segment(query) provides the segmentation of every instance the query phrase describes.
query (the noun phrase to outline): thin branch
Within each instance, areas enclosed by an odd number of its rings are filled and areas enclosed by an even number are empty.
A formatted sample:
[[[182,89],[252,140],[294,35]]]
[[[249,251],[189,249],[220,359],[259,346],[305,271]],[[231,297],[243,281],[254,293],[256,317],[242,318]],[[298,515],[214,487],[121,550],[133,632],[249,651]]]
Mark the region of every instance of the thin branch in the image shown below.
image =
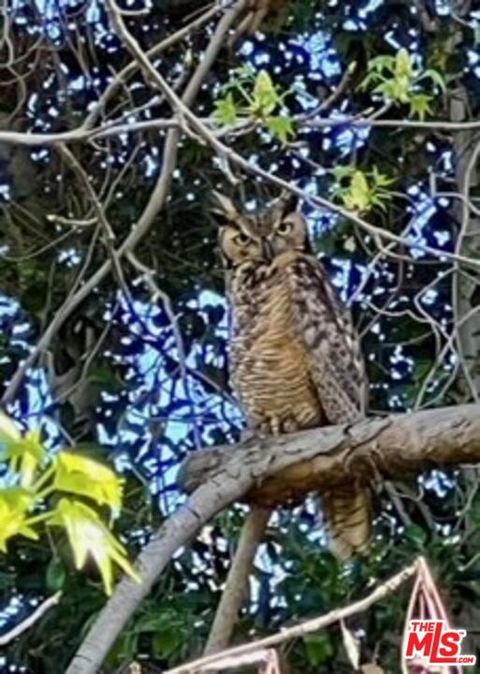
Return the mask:
[[[272,512],[271,508],[253,507],[247,517],[243,526],[237,548],[215,616],[205,648],[204,655],[209,655],[222,650],[228,645],[236,623],[241,606],[245,598],[249,576],[251,572],[255,555],[266,528]]]
[[[18,145],[30,147],[45,146],[53,146],[59,144],[66,144],[86,142],[117,135],[128,132],[141,132],[147,130],[177,128],[179,123],[175,120],[169,119],[154,119],[132,123],[127,123],[105,125],[105,127],[100,127],[88,129],[81,126],[73,130],[62,132],[46,134],[25,132],[7,131],[0,131],[0,142],[17,146]]]
[[[130,233],[115,252],[117,260],[128,252],[133,250],[148,232],[158,213],[163,206],[168,195],[177,157],[179,132],[177,128],[172,128],[166,136],[161,163],[162,169],[149,200],[137,222],[133,225]],[[75,292],[71,292],[65,301],[57,311],[50,324],[20,368],[13,376],[2,398],[4,404],[11,403],[27,369],[35,363],[38,357],[48,346],[59,329],[73,312],[110,273],[112,263],[109,258]],[[245,0],[239,0],[236,4],[224,11],[202,59],[187,86],[181,100],[185,107],[192,104],[206,76],[214,62],[222,46],[225,37],[242,8]]]
[[[220,671],[225,669],[229,669],[241,667],[254,664],[263,664],[261,671],[270,674],[279,674],[280,670],[277,652],[273,649],[257,649],[233,658],[219,653],[214,662],[202,668],[202,671]],[[274,667],[268,668],[270,662]]]
[[[459,266],[457,262],[454,266],[454,273],[452,287],[452,303],[455,321],[454,335],[458,358],[471,397],[476,403],[479,399],[480,393],[479,385],[480,379],[474,374],[475,368],[475,344],[472,348],[472,339],[465,330],[460,331],[460,319],[464,323],[465,316],[471,313],[467,312],[464,316],[460,316],[461,310],[465,311],[466,297],[463,297],[469,284],[462,283],[459,273]],[[480,141],[477,141],[474,147],[469,150],[469,156],[465,168],[462,161],[458,162],[457,171],[457,177],[462,194],[461,215],[461,225],[456,242],[455,253],[460,254],[465,248],[465,236],[469,231],[471,222],[469,205],[472,185],[480,154]],[[466,363],[465,352],[469,355],[472,362]],[[480,228],[477,223],[477,236],[480,232]],[[469,147],[473,139],[469,138]]]
[[[33,613],[13,628],[8,632],[0,636],[0,646],[5,646],[15,639],[31,627],[53,606],[57,605],[62,595],[62,592],[57,592],[43,602],[35,609]]]
[[[328,97],[323,100],[320,104],[318,109],[308,117],[312,118],[315,115],[331,108],[346,90],[351,81],[357,66],[357,62],[351,62],[346,69],[341,80]]]
[[[219,13],[224,10],[220,4],[216,4],[186,26],[177,31],[150,49],[147,53],[148,57],[157,56],[164,51],[173,46],[207,23]],[[122,83],[125,83],[128,79],[138,68],[138,62],[134,60],[121,70],[115,77],[102,94],[98,102],[93,108],[84,122],[83,127],[86,129],[92,129],[100,113],[105,107],[107,102],[116,92]]]
[[[290,183],[270,173],[251,163],[227,147],[220,143],[222,150],[234,164],[235,163],[248,173],[261,177],[283,189],[295,194],[308,203],[335,213],[354,223],[374,238],[380,245],[382,240],[390,241],[399,245],[418,249],[438,258],[450,259],[469,266],[480,269],[480,261],[476,259],[457,254],[450,253],[440,249],[434,248],[414,239],[408,240],[385,229],[372,225],[352,211],[346,209],[328,200],[317,195],[312,195]],[[387,248],[382,250],[386,252]]]
[[[132,252],[128,252],[126,256],[129,261],[136,270],[141,272],[144,280],[151,293],[151,300],[154,305],[160,300],[171,327],[173,334],[178,357],[178,361],[181,378],[189,404],[194,433],[195,448],[199,449],[201,445],[201,434],[198,425],[194,395],[190,388],[187,367],[187,358],[182,334],[169,295],[161,289],[155,281],[155,272],[142,263]]]
[[[332,624],[364,611],[374,604],[396,591],[399,587],[416,574],[423,558],[419,557],[410,565],[377,587],[373,592],[363,599],[341,608],[336,609],[324,615],[284,630],[276,634],[248,643],[231,648],[215,655],[207,656],[166,671],[164,674],[189,674],[207,669],[214,665],[217,660],[223,660],[227,658],[239,658],[257,650],[271,647],[318,631]]]
[[[455,260],[476,268],[480,268],[480,261],[434,248],[420,242],[406,240],[387,230],[372,225],[355,213],[319,196],[313,196],[288,182],[262,169],[243,157],[221,142],[209,129],[189,108],[187,103],[178,97],[165,79],[153,66],[140,46],[138,42],[127,29],[114,0],[107,0],[107,6],[111,12],[112,22],[120,38],[145,72],[147,77],[152,79],[162,92],[174,111],[189,124],[193,132],[205,140],[218,155],[227,161],[231,161],[248,173],[262,178],[300,197],[315,206],[327,209],[353,222],[372,236],[376,240],[385,240],[395,242],[403,246],[414,247],[437,257]],[[188,125],[183,129],[188,133]]]
[[[435,120],[425,121],[405,119],[374,119],[367,117],[344,117],[316,119],[306,119],[301,117],[292,119],[300,126],[307,128],[325,128],[345,125],[356,127],[368,127],[408,129],[418,129],[457,132],[462,132],[480,129],[480,120],[476,120],[457,122],[446,120]]]
[[[135,610],[150,593],[152,586],[177,550],[197,535],[202,526],[227,505],[239,498],[252,482],[252,478],[247,473],[244,477],[226,476],[219,485],[215,481],[200,488],[158,531],[139,555],[136,566],[142,580],[141,585],[125,577],[117,586],[114,594],[99,614],[90,629],[86,638],[67,669],[65,674],[96,674],[114,642]]]
[[[178,119],[166,118],[152,118],[154,119],[120,123],[111,122],[98,127],[89,127],[82,125],[69,131],[46,134],[29,132],[5,131],[0,131],[0,143],[30,147],[49,146],[59,144],[82,143],[127,133],[138,133],[151,130],[179,129],[183,126]],[[368,127],[429,130],[452,132],[463,132],[467,131],[480,130],[480,121],[476,120],[461,122],[434,120],[429,121],[394,119],[377,119],[370,117],[347,117],[343,118],[333,117],[318,119],[292,118],[298,128],[325,129],[341,126],[348,126],[361,128]],[[198,118],[204,125],[210,127],[215,136],[231,135],[241,131],[250,131],[255,127],[250,120],[242,120],[240,127],[217,127],[217,122],[211,118]]]

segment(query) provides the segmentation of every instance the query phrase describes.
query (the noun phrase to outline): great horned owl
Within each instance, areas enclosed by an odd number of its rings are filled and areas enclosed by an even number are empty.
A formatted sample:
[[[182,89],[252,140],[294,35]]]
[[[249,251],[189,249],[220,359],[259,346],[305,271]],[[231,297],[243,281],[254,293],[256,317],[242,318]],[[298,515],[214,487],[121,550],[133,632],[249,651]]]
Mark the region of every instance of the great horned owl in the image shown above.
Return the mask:
[[[305,220],[292,199],[282,197],[257,215],[240,212],[230,199],[215,192],[214,212],[219,219],[219,245],[226,272],[227,290],[233,314],[230,357],[231,380],[250,428],[270,434],[277,434],[324,425],[355,422],[365,416],[367,381],[359,344],[349,313],[339,300],[324,268],[312,252]],[[367,547],[371,531],[371,505],[370,490],[357,484],[352,477],[351,485],[322,494],[325,515],[334,550],[342,560]]]

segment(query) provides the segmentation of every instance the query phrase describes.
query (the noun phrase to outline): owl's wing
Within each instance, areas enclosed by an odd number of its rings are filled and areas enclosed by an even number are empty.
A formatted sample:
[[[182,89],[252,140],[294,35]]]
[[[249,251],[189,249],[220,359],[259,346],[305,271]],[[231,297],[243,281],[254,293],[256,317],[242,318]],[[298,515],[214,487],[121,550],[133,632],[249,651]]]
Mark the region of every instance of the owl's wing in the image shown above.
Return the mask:
[[[320,404],[330,424],[353,423],[366,415],[367,381],[359,341],[354,329],[349,312],[340,302],[321,263],[312,256],[301,256],[291,265],[289,278],[296,321],[297,336],[303,343],[309,364],[311,378],[316,388]],[[369,485],[359,484],[354,477],[349,485],[338,485],[322,494],[325,519],[333,548],[340,559],[348,559],[352,554],[367,550],[372,533],[372,491]]]
[[[349,311],[340,302],[324,268],[316,258],[304,255],[296,259],[290,267],[289,281],[291,288],[293,304],[296,315],[295,327],[298,337],[304,344],[310,368],[311,377],[318,394],[319,400],[329,423],[334,424],[354,422],[365,416],[366,412],[367,382],[359,340],[353,326]]]

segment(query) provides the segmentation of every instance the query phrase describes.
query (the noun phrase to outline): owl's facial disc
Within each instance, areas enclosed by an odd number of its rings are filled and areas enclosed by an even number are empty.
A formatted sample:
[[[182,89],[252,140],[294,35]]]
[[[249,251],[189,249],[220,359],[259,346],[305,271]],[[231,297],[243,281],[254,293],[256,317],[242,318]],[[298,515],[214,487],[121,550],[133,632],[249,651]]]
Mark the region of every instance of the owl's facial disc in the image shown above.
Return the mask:
[[[304,218],[300,212],[295,211],[283,216],[272,223],[271,231],[268,238],[275,257],[287,251],[310,252],[310,246],[306,222]]]
[[[219,243],[225,266],[231,268],[247,262],[270,264],[274,258],[288,251],[310,252],[310,246],[305,218],[297,208],[296,200],[289,198],[282,197],[262,211],[253,215],[247,215],[239,211],[228,198],[216,194],[217,205],[213,210],[219,220]]]
[[[221,227],[219,231],[219,242],[226,267],[234,267],[248,261],[254,261],[259,262],[263,261],[262,241],[255,230],[254,224],[245,218],[240,218],[234,223],[230,223]]]

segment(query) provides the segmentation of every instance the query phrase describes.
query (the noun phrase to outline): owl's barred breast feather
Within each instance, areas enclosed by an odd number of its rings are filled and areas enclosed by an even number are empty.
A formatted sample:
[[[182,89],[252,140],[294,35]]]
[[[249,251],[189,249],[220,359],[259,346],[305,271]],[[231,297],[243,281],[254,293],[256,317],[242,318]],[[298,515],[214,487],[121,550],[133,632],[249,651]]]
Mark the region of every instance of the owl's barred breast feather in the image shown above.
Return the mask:
[[[230,278],[229,293],[233,311],[234,329],[231,350],[232,382],[251,427],[275,434],[328,424],[355,422],[365,416],[366,394],[366,378],[358,340],[349,313],[339,301],[322,265],[313,255],[296,251],[288,251],[276,256],[269,264],[249,260],[234,269]],[[359,485],[352,480],[352,485],[332,490],[322,495],[326,520],[335,553],[343,559],[367,548],[371,535],[371,492],[367,486]]]
[[[314,384],[310,378],[307,356],[304,346],[293,331],[294,314],[288,285],[277,267],[272,267],[266,274],[261,268],[245,283],[240,278],[240,285],[234,284],[235,331],[232,346],[232,360],[233,382],[250,426],[274,433],[291,431],[300,428],[319,425],[324,421]]]

